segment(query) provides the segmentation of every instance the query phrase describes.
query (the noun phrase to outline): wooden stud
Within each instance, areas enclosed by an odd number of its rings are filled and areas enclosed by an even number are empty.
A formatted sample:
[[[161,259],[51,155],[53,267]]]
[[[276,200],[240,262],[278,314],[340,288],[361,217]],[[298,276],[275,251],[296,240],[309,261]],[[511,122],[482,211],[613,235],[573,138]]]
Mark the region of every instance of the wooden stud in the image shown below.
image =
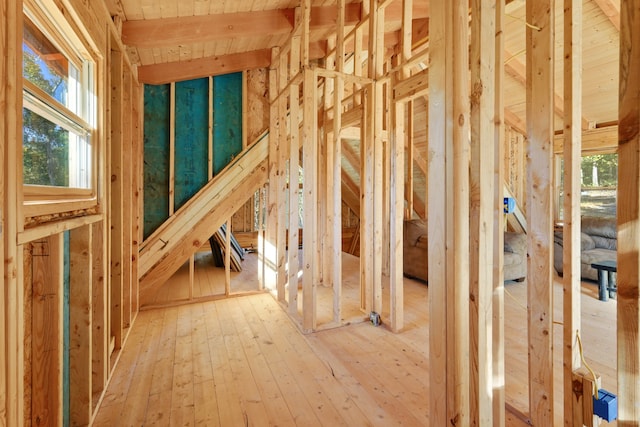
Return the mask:
[[[97,394],[103,390],[107,383],[110,368],[109,359],[109,313],[110,309],[107,282],[106,278],[108,273],[107,267],[108,257],[105,256],[107,244],[105,237],[107,234],[106,221],[101,221],[92,224],[92,244],[91,253],[92,259],[91,263],[92,267],[91,281],[92,291],[92,369],[92,394]]]
[[[195,269],[195,254],[192,254],[189,258],[189,294],[188,299],[192,301],[194,293]]]
[[[414,101],[410,100],[407,104],[407,110],[406,114],[407,124],[406,133],[408,137],[405,140],[406,171],[405,180],[405,193],[406,207],[404,217],[406,220],[413,218],[414,204],[414,183],[413,179],[414,171],[414,145],[413,141],[414,129],[414,112],[413,107]]]
[[[361,227],[360,247],[361,273],[360,277],[361,297],[361,309],[366,313],[372,312],[373,248],[373,163],[374,159],[373,148],[373,127],[372,123],[373,113],[373,83],[367,85],[362,100],[364,104],[361,129],[360,150],[361,167],[360,174],[361,179],[360,186],[360,211]]]
[[[209,109],[208,116],[208,176],[209,180],[213,178],[213,163],[214,159],[213,140],[213,103],[214,95],[213,90],[214,86],[213,81],[213,77],[209,76],[208,79],[208,89],[209,87],[208,102]]]
[[[625,184],[618,187],[617,215],[618,244],[617,347],[618,418],[620,425],[634,425],[640,423],[640,408],[637,404],[640,400],[640,302],[640,241],[638,237],[640,232],[640,141],[640,53],[640,5],[633,1],[622,1],[620,17],[620,47],[619,108],[618,182]]]
[[[135,152],[133,150],[133,137],[132,78],[131,74],[125,71],[123,77],[122,106],[122,160],[128,164],[121,169],[122,175],[122,202],[121,206],[122,214],[122,274],[123,292],[122,290],[123,304],[122,310],[123,316],[123,328],[129,328],[131,324],[132,314],[132,270],[131,272],[132,247],[130,243],[132,240],[132,216],[133,212],[132,205],[133,195],[132,186],[133,180],[132,176],[133,170],[132,165]]]
[[[336,59],[336,70],[340,73],[345,73],[345,36],[344,32],[345,20],[345,0],[338,0],[337,10],[338,14],[337,18],[337,22]],[[338,102],[334,102],[334,107],[340,105],[341,105],[342,99],[341,97]]]
[[[494,288],[493,292],[492,351],[493,375],[493,426],[503,427],[505,423],[505,368],[504,279],[504,215],[502,215],[503,204],[504,170],[504,141],[505,137],[504,122],[504,40],[505,0],[498,0],[496,4],[495,31],[495,46],[494,85],[495,104],[494,163],[494,208],[500,214],[494,215],[493,276]]]
[[[342,150],[341,125],[342,112],[340,107],[344,92],[344,80],[338,76],[334,81],[334,91],[333,95],[334,115],[331,149],[330,162],[328,160],[328,177],[331,176],[332,192],[327,199],[332,198],[330,205],[332,209],[327,216],[332,218],[333,229],[327,230],[330,236],[331,246],[333,252],[330,256],[332,278],[331,282],[333,287],[333,322],[340,325],[342,317],[342,200],[341,184],[342,166]],[[343,44],[342,29],[344,22],[344,0],[339,0],[339,7],[342,12],[339,18],[339,26],[338,45]],[[344,52],[338,48],[338,70],[344,67]]]
[[[175,211],[175,125],[176,127],[175,118],[176,113],[175,108],[176,91],[175,93],[175,81],[170,84],[170,112],[169,135],[169,187],[168,191],[169,195],[169,204],[168,208],[169,216],[173,215]]]
[[[303,150],[304,188],[304,200],[303,204],[304,216],[303,241],[303,275],[302,279],[303,293],[303,318],[302,327],[304,331],[310,331],[316,329],[316,290],[319,268],[315,260],[315,250],[318,245],[317,234],[317,218],[315,214],[315,209],[317,205],[317,184],[318,166],[317,117],[315,109],[317,102],[317,95],[316,86],[317,78],[313,70],[303,68],[304,79],[303,94],[303,136],[302,140]]]
[[[585,424],[583,417],[583,410],[585,403],[585,399],[589,399],[592,393],[588,390],[584,390],[583,381],[584,376],[589,374],[586,368],[581,368],[581,371],[577,371],[572,374],[573,382],[574,385],[569,396],[571,400],[571,404],[569,406],[572,410],[572,414],[567,420],[568,425],[578,426],[581,427]]]
[[[92,413],[92,315],[93,308],[92,285],[92,226],[88,225],[71,230],[69,242],[70,281],[69,304],[69,361],[70,383],[69,399],[70,405],[70,422],[74,425],[86,425],[90,424]]]
[[[278,91],[279,97],[277,101],[278,109],[279,132],[277,153],[277,199],[276,214],[277,218],[276,241],[276,266],[277,270],[276,275],[277,279],[276,286],[278,301],[285,301],[285,289],[287,277],[286,270],[286,258],[287,208],[286,210],[287,196],[286,163],[289,150],[288,148],[287,115],[287,99],[284,95],[288,80],[288,56],[281,54],[279,59],[278,76]]]
[[[470,309],[470,364],[477,368],[471,370],[470,418],[473,425],[493,425],[493,353],[492,349],[493,341],[492,333],[493,311],[494,218],[496,214],[494,192],[495,108],[494,82],[495,52],[495,6],[480,0],[472,0],[471,5],[471,92],[471,153],[470,176],[471,195],[470,204]],[[503,214],[497,210],[497,215]]]
[[[258,191],[258,249],[257,247],[258,255],[258,270],[257,274],[258,276],[259,290],[263,290],[265,287],[265,282],[264,278],[265,268],[264,256],[265,250],[265,233],[264,229],[265,209],[265,187],[263,186]]]
[[[554,393],[553,388],[553,291],[553,247],[552,232],[553,228],[552,201],[552,163],[554,71],[554,0],[543,0],[535,2],[526,2],[526,19],[529,24],[526,31],[527,51],[527,149],[527,190],[528,256],[527,278],[528,286],[529,389],[530,415],[534,425],[552,425],[554,421],[553,412]]]
[[[372,110],[372,132],[370,136],[373,145],[372,194],[373,198],[372,225],[373,249],[371,253],[372,258],[371,262],[372,272],[370,279],[372,283],[371,310],[381,314],[382,305],[383,244],[384,234],[383,228],[384,194],[384,142],[383,135],[384,123],[384,83],[379,79],[383,76],[384,62],[384,9],[377,8],[377,0],[370,0],[369,33],[369,76],[376,79],[373,85],[373,91],[369,94]]]
[[[123,326],[123,279],[122,275],[123,257],[123,213],[122,209],[123,193],[123,124],[122,120],[123,112],[123,92],[123,67],[122,52],[112,51],[111,56],[111,151],[110,155],[111,177],[110,187],[111,191],[110,197],[111,239],[111,252],[110,267],[111,277],[110,281],[111,303],[111,334],[115,339],[115,348],[120,350],[123,340],[122,332]]]
[[[278,95],[278,80],[277,75],[279,63],[278,59],[280,51],[278,47],[272,48],[272,64],[269,70],[269,94],[271,105],[269,140],[269,164],[268,169],[269,179],[268,192],[266,202],[266,221],[264,251],[264,282],[265,288],[271,292],[275,292],[276,288],[276,252],[277,208],[278,168],[278,144],[280,128],[282,125],[278,120],[279,116],[277,99]]]
[[[581,273],[580,224],[581,212],[580,205],[581,183],[581,153],[582,57],[582,0],[564,0],[564,7],[564,155],[564,177],[563,256],[563,367],[564,415],[567,425],[582,426],[582,417],[574,418],[578,408],[574,406],[573,393],[574,373],[581,365],[579,350],[575,336],[581,330]]]
[[[32,354],[31,381],[31,424],[36,425],[61,425],[63,417],[62,405],[63,399],[62,393],[63,317],[63,273],[62,269],[63,257],[63,241],[62,234],[57,234],[34,244],[33,248],[32,265],[32,288],[32,317],[26,321],[31,321]]]
[[[402,13],[401,36],[401,53],[400,66],[411,59],[412,51],[412,22],[413,0],[402,0]],[[407,67],[402,67],[401,72],[401,79],[405,79],[410,76],[410,69]]]
[[[15,145],[22,140],[22,61],[17,59],[21,57],[22,42],[23,8],[20,2],[1,0],[0,5],[0,48],[4,54],[0,57],[0,103],[3,107],[3,116],[0,120],[0,160],[2,167],[0,182],[0,237],[0,253],[3,289],[0,296],[0,304],[3,308],[3,314],[0,318],[0,352],[3,362],[1,367],[0,382],[0,424],[20,426],[24,424],[24,377],[25,373],[24,360],[24,290],[21,281],[24,276],[23,253],[22,247],[17,244],[17,236],[23,229],[24,219],[22,208],[22,150]]]
[[[392,127],[395,131],[390,141],[391,160],[390,165],[390,213],[389,217],[390,229],[389,237],[390,281],[390,310],[391,330],[398,332],[404,327],[404,306],[403,247],[404,192],[405,174],[405,145],[412,145],[412,137],[410,133],[406,134],[404,126],[405,120],[405,110],[411,112],[410,103],[395,103],[391,104],[394,111]]]
[[[469,425],[469,366],[468,362],[469,296],[468,258],[469,250],[469,156],[467,144],[468,138],[468,3],[464,1],[432,2],[430,23],[429,108],[429,144],[428,241],[429,301],[430,331],[429,335],[430,383],[430,424],[445,425],[454,419],[457,425]]]
[[[298,126],[300,112],[299,105],[299,85],[292,85],[290,88],[290,146],[289,167],[289,236],[288,259],[288,305],[289,315],[297,317],[298,309],[298,294],[299,250],[298,246],[299,236],[299,177],[300,173],[299,169],[300,161],[300,132]]]
[[[142,225],[144,216],[143,203],[143,170],[144,148],[142,129],[143,112],[144,108],[143,101],[143,90],[141,85],[134,80],[132,86],[133,98],[132,96],[133,129],[132,142],[133,146],[132,153],[132,189],[133,193],[132,202],[132,214],[131,257],[132,263],[131,268],[132,298],[132,311],[137,314],[139,307],[139,279],[138,270],[139,248],[143,239],[142,232]]]
[[[354,38],[354,70],[353,74],[356,76],[362,77],[364,76],[363,72],[362,61],[357,59],[362,59],[363,34],[364,28],[360,27],[355,31]],[[361,105],[362,101],[362,97],[361,92],[362,86],[354,82],[353,87],[353,106]],[[363,5],[367,4],[365,1]]]
[[[247,119],[248,121],[248,84],[247,86],[248,71],[244,70],[242,73],[242,146],[243,150],[247,148],[248,144],[248,134],[247,130],[248,126]]]
[[[302,12],[302,38],[301,42],[302,48],[301,60],[303,69],[309,67],[310,61],[310,33],[311,11],[311,0],[301,0]]]
[[[225,266],[225,296],[229,296],[231,292],[230,290],[231,282],[231,278],[230,274],[231,268],[231,220],[229,217],[226,222],[225,245],[225,258],[224,262]]]

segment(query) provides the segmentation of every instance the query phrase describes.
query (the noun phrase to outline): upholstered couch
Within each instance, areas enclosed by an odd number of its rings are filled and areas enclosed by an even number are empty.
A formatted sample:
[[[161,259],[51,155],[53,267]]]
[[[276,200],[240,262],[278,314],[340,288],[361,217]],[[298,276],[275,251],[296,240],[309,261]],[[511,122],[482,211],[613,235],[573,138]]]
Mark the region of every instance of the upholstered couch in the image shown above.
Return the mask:
[[[427,222],[424,220],[408,220],[404,222],[404,241],[403,245],[404,265],[404,274],[409,277],[416,278],[424,281],[428,281],[427,250],[428,245],[427,232]],[[504,280],[523,280],[526,275],[526,235],[517,233],[505,232],[504,237]]]
[[[617,239],[616,218],[590,217],[585,216],[581,218],[581,277],[584,279],[597,280],[597,271],[591,267],[592,263],[600,261],[611,260],[615,261],[617,258]],[[554,267],[561,276],[563,272],[563,234],[561,230],[554,233]]]

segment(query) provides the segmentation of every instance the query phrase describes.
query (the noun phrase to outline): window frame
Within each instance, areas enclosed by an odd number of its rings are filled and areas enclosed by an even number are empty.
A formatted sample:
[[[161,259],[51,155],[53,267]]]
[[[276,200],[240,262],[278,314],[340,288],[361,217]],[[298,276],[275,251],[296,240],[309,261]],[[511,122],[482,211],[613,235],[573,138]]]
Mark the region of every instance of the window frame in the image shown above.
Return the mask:
[[[20,74],[22,78],[22,111],[26,109],[48,120],[70,132],[79,135],[85,140],[90,152],[86,157],[86,162],[75,164],[83,164],[88,169],[87,188],[64,186],[37,185],[24,183],[23,157],[24,141],[18,147],[19,178],[22,182],[23,212],[25,217],[34,217],[97,208],[99,201],[98,175],[99,169],[99,132],[97,124],[99,120],[98,91],[99,84],[98,75],[100,59],[84,36],[70,24],[55,5],[39,0],[24,0],[23,11],[24,19],[28,19],[38,28],[51,44],[55,46],[78,71],[80,94],[77,114]],[[68,153],[70,164],[74,153]]]

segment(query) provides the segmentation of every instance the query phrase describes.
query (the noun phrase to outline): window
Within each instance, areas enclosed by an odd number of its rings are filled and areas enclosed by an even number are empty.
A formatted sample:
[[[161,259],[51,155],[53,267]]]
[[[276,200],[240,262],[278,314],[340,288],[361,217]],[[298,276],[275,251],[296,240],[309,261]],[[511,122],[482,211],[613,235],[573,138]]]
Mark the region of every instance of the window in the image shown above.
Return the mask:
[[[23,79],[23,133],[22,158],[25,205],[56,201],[59,206],[53,210],[64,211],[65,207],[59,204],[73,200],[77,205],[80,200],[85,200],[84,207],[95,203],[95,150],[92,143],[95,135],[96,112],[94,92],[95,66],[86,48],[76,35],[61,29],[70,27],[64,24],[64,19],[59,12],[26,1],[23,25],[22,59]],[[49,207],[47,213],[53,208]]]
[[[618,157],[616,153],[607,153],[582,156],[581,165],[581,216],[615,217],[617,205],[617,173]],[[563,218],[564,199],[563,184],[564,163],[561,158],[558,182],[560,182],[558,204],[559,219]]]

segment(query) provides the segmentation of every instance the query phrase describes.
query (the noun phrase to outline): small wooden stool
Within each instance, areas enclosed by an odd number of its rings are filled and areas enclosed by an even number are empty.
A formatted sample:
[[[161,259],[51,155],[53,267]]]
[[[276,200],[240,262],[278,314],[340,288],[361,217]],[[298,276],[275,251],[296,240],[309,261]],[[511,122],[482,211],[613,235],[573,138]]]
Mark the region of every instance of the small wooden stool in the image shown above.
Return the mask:
[[[617,268],[617,262],[614,260],[606,260],[590,264],[591,267],[597,270],[599,290],[599,299],[602,301],[607,301],[608,297],[615,298],[617,290],[616,278]]]

